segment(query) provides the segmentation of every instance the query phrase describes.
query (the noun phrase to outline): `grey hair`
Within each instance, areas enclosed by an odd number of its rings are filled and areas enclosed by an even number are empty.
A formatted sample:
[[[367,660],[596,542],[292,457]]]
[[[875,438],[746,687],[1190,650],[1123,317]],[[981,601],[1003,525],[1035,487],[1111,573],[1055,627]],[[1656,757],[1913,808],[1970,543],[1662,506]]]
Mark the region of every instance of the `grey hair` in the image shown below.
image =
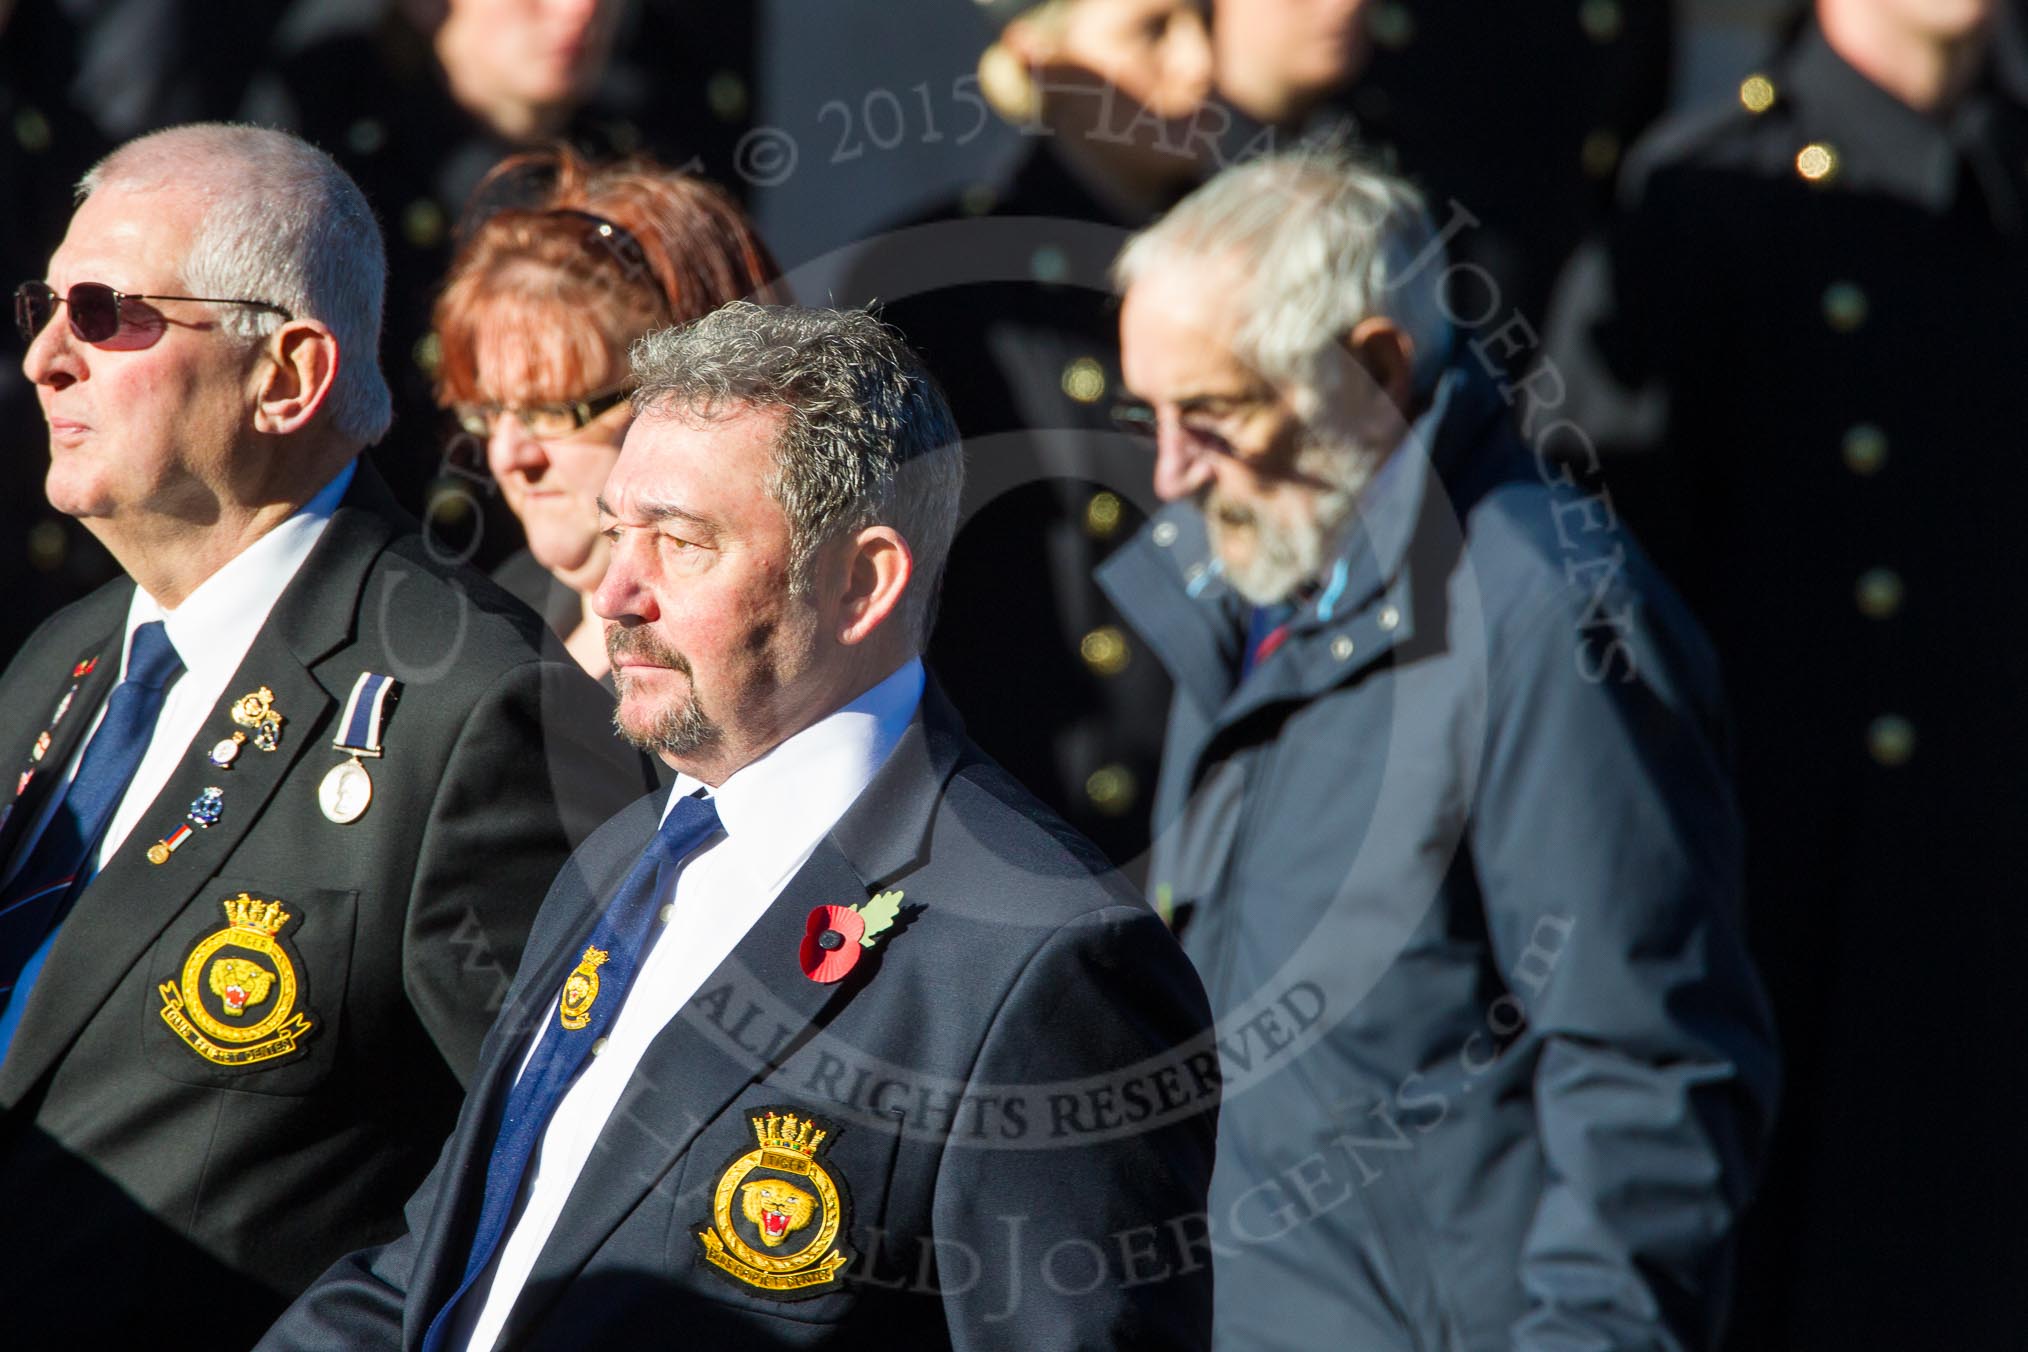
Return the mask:
[[[195,195],[203,217],[181,266],[180,284],[190,295],[266,301],[328,325],[339,342],[340,365],[327,405],[330,424],[341,435],[364,444],[379,442],[392,420],[391,396],[377,360],[387,271],[381,234],[363,194],[341,167],[325,153],[288,132],[209,122],[169,128],[128,141],[89,169],[76,187],[79,201],[104,188],[145,193],[172,191]],[[280,315],[253,307],[221,306],[221,328],[245,342],[259,342],[282,326]]]
[[[1240,265],[1244,319],[1235,340],[1236,355],[1270,379],[1288,385],[1312,403],[1328,396],[1342,377],[1343,363],[1332,358],[1340,340],[1364,319],[1381,315],[1394,321],[1413,342],[1415,393],[1430,393],[1448,360],[1452,334],[1442,292],[1445,253],[1419,191],[1406,181],[1367,165],[1334,146],[1311,146],[1269,155],[1224,170],[1127,243],[1112,271],[1120,293],[1165,261],[1231,259]]]
[[[908,542],[916,573],[905,600],[905,616],[918,645],[925,643],[935,617],[936,597],[957,524],[964,463],[954,418],[939,387],[896,330],[864,310],[834,310],[733,301],[689,325],[648,333],[631,348],[635,411],[642,415],[744,406],[785,413],[767,490],[787,515],[791,536],[790,593],[806,596],[814,582],[815,555],[827,542],[873,524],[889,524]]]

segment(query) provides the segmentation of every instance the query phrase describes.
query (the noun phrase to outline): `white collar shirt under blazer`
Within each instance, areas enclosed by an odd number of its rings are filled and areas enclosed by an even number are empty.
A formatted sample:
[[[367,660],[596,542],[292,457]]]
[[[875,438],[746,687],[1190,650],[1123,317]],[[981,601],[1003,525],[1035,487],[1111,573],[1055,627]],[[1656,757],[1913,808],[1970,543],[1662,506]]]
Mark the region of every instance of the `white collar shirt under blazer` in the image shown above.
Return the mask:
[[[566,1092],[543,1135],[511,1224],[489,1265],[462,1302],[449,1346],[480,1352],[493,1347],[608,1118],[651,1043],[727,957],[869,783],[903,736],[924,693],[925,675],[920,659],[912,659],[867,692],[736,772],[712,793],[725,832],[690,856],[660,914],[662,920],[607,1037]],[[703,786],[688,775],[678,775],[663,812]],[[522,1058],[522,1068],[555,1023],[553,1007]]]

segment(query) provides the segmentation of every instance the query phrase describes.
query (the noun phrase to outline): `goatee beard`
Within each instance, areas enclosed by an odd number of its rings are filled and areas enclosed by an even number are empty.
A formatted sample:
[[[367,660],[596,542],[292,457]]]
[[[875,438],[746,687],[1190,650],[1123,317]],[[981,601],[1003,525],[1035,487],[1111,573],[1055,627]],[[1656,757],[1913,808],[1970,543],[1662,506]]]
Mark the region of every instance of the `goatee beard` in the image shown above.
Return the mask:
[[[607,628],[606,645],[618,696],[613,715],[614,730],[627,742],[648,754],[692,755],[718,742],[723,730],[704,712],[697,696],[692,668],[686,659],[644,626],[629,628],[614,623]],[[681,703],[658,709],[645,727],[632,726],[625,720],[624,710],[633,680],[620,663],[621,656],[639,659],[682,673],[691,681]]]

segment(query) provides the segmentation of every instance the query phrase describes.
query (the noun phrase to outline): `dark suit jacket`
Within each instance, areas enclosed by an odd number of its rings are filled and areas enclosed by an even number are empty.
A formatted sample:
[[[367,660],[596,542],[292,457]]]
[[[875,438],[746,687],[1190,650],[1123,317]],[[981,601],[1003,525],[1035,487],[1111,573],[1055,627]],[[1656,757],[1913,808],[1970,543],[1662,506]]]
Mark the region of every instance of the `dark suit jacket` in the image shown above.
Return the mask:
[[[443,566],[365,466],[165,788],[62,925],[0,1072],[0,1209],[14,1238],[0,1276],[9,1342],[113,1346],[147,1340],[245,1345],[335,1256],[400,1231],[399,1209],[450,1124],[547,882],[594,824],[645,787],[613,743],[603,694],[543,633],[537,619],[474,572]],[[0,821],[0,859],[12,854],[117,674],[132,583],[122,580],[48,619],[0,678],[0,748],[26,753],[85,660],[96,657],[36,774]],[[362,668],[401,680],[365,816],[346,826],[323,817],[317,787],[334,764],[333,726]],[[277,984],[238,1017],[220,1012],[204,955],[192,981],[182,971],[201,943],[229,928],[223,903],[243,893],[284,906],[278,959],[235,944],[214,952],[267,967]],[[292,1002],[309,1029],[289,1052],[245,1064],[221,1064],[192,1048],[165,1017],[165,986],[235,1032]],[[276,752],[245,744],[229,769],[212,765],[207,752],[234,731],[231,701],[265,685],[285,720]],[[222,816],[156,865],[145,854],[207,786],[222,789]]]
[[[887,764],[684,1011],[655,1040],[607,1124],[505,1328],[503,1347],[1198,1347],[1208,1342],[1211,1282],[1201,1220],[1213,1148],[1216,1073],[1202,988],[1154,914],[1104,877],[1103,860],[969,743],[934,691]],[[650,795],[589,840],[552,889],[460,1120],[433,1173],[410,1202],[408,1236],[341,1261],[272,1330],[263,1348],[414,1347],[463,1273],[500,1111],[522,1057],[612,889],[655,829],[662,801]],[[752,1120],[770,1109],[816,1115],[830,1130],[818,1157],[843,1195],[839,1247],[850,1258],[841,1280],[789,1301],[725,1275],[704,1257],[716,1191],[758,1139]],[[814,905],[856,903],[885,888],[904,891],[903,919],[838,986],[804,977],[796,954]]]

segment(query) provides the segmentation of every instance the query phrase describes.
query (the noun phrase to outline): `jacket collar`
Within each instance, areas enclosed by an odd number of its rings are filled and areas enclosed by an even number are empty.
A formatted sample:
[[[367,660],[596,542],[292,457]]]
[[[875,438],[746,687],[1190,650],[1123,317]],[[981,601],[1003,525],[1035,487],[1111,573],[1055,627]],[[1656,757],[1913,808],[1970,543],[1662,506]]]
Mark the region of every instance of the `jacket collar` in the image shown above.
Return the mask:
[[[1838,186],[1847,191],[1887,196],[1941,215],[1956,205],[1966,174],[1983,195],[1985,208],[1997,227],[2011,233],[2021,230],[2024,183],[2014,96],[2002,87],[2004,74],[1996,54],[1960,103],[1944,117],[1931,117],[1907,105],[1863,75],[1832,47],[1817,24],[1810,22],[1800,31],[1784,62],[1775,96],[1792,104],[1805,142],[1823,142],[1838,156]]]

